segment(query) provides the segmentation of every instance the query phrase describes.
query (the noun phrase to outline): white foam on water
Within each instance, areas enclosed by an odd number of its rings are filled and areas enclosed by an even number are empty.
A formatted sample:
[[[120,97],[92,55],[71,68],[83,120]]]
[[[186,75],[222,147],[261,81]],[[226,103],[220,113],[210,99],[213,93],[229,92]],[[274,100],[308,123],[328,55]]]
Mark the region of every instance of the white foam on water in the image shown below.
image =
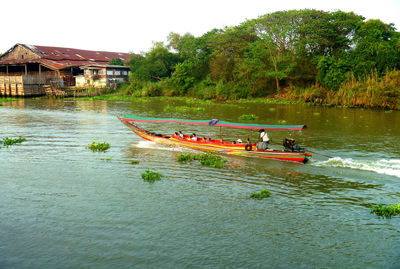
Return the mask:
[[[400,159],[392,159],[370,160],[355,160],[348,158],[343,159],[339,157],[335,157],[325,161],[313,163],[313,165],[321,167],[334,167],[355,169],[359,170],[375,172],[379,174],[384,174],[392,176],[400,177]]]
[[[136,144],[136,147],[141,148],[154,149],[158,149],[174,151],[182,151],[181,148],[177,147],[160,144],[152,141],[140,141]]]

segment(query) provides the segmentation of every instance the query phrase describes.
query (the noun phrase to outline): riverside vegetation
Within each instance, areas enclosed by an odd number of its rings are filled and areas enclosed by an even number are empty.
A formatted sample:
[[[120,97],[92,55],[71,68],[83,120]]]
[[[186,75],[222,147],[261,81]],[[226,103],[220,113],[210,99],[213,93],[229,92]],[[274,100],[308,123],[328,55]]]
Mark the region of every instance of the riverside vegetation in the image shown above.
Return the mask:
[[[377,19],[366,20],[363,16],[350,12],[337,11],[331,12],[309,9],[280,11],[263,15],[257,18],[247,20],[239,25],[220,29],[213,29],[198,38],[189,33],[184,34],[170,33],[166,44],[158,41],[148,52],[141,54],[132,54],[130,60],[126,63],[131,69],[129,83],[121,87],[119,93],[139,97],[170,96],[184,96],[201,99],[232,100],[269,97],[280,102],[299,102],[323,105],[352,106],[391,109],[400,109],[400,34],[392,24],[387,24]]]

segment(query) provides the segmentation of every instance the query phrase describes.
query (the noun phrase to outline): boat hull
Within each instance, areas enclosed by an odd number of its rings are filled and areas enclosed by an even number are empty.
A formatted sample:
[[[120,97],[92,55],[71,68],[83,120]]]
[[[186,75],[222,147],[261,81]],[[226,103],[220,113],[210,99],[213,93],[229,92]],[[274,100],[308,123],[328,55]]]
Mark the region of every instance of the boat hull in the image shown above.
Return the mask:
[[[305,163],[311,158],[312,154],[307,152],[290,152],[268,149],[264,151],[255,150],[255,144],[250,151],[245,149],[246,144],[219,143],[217,142],[193,141],[189,139],[181,139],[175,136],[169,136],[154,134],[140,128],[132,122],[120,119],[124,125],[125,125],[140,137],[146,140],[168,145],[179,146],[199,150],[210,151],[223,154],[256,158],[273,159]]]

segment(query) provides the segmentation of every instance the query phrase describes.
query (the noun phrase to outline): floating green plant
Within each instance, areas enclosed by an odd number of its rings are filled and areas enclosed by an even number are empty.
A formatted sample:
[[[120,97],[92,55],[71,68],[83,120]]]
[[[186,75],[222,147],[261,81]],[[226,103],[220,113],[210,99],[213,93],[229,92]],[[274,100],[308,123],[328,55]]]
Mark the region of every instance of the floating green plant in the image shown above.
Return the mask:
[[[101,160],[107,161],[111,161],[111,158],[109,157],[105,157],[107,158],[101,158]]]
[[[269,197],[271,194],[269,190],[265,189],[264,189],[259,192],[255,192],[250,194],[250,198],[261,200],[261,199]]]
[[[205,109],[204,107],[200,107],[182,106],[175,106],[169,105],[164,108],[164,112],[194,112],[205,111]]]
[[[278,123],[281,124],[285,124],[288,122],[285,120],[278,120]]]
[[[139,160],[132,160],[131,159],[130,164],[139,164]]]
[[[154,183],[156,181],[160,181],[163,176],[162,174],[155,172],[154,172],[150,170],[146,170],[145,173],[144,173],[141,175],[144,181],[146,181],[150,183]]]
[[[386,218],[390,218],[393,216],[400,215],[400,203],[397,205],[390,205],[386,206],[381,204],[376,205],[372,207],[370,212],[371,214],[374,213],[379,216],[385,217]]]
[[[238,117],[240,118],[237,119],[242,120],[254,120],[258,119],[258,116],[257,116],[253,114],[244,114]]]
[[[102,143],[93,142],[93,143],[87,146],[88,148],[94,152],[103,152],[107,151],[110,147],[111,146],[107,143],[106,142]]]
[[[182,162],[186,162],[194,160],[199,160],[202,165],[216,168],[220,168],[224,167],[224,166],[227,161],[227,159],[217,155],[210,153],[193,154],[189,153],[181,153],[177,158],[178,161]]]
[[[1,145],[2,143],[3,145],[8,147],[8,146],[24,142],[25,140],[26,142],[26,138],[20,136],[19,138],[14,139],[6,137],[3,141],[0,141]]]
[[[270,110],[268,111],[271,111],[272,112],[276,110],[276,108],[272,107],[268,109]]]
[[[181,152],[179,156],[178,154],[177,160],[180,162],[185,162],[192,161],[194,158],[192,154],[191,153],[187,153]]]

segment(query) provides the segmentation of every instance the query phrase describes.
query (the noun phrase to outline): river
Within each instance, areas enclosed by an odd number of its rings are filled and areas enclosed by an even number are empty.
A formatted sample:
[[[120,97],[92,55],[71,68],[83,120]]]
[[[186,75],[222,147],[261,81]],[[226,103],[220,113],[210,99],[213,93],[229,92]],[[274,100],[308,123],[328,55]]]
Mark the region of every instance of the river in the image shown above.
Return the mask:
[[[206,110],[188,113],[164,112],[166,105],[185,105],[184,101],[159,100],[125,101],[87,101],[39,98],[4,102],[0,109],[0,138],[24,136],[28,140],[21,144],[0,148],[0,268],[270,268],[398,268],[400,263],[400,218],[382,219],[370,213],[370,206],[378,203],[395,204],[400,203],[400,112],[357,109],[268,104],[201,104]],[[307,124],[308,128],[300,132],[268,131],[272,147],[280,147],[284,136],[290,136],[315,153],[309,163],[305,164],[237,157],[228,157],[227,167],[222,169],[205,167],[195,162],[184,164],[177,162],[177,154],[192,150],[167,147],[142,140],[122,124],[116,117],[125,114],[142,116],[196,119],[218,119],[237,122],[240,115],[252,113],[259,117],[254,123],[279,124]],[[220,132],[218,127],[147,123],[142,123],[143,128],[167,134],[180,130],[187,133],[231,139],[257,137],[246,130],[224,129]],[[148,169],[163,174],[164,178],[152,185],[142,180],[141,174]],[[112,146],[106,153],[94,153],[85,147],[94,141],[107,142]],[[261,200],[249,199],[250,193],[269,188],[271,197]],[[139,164],[132,164],[131,160],[138,160]]]

